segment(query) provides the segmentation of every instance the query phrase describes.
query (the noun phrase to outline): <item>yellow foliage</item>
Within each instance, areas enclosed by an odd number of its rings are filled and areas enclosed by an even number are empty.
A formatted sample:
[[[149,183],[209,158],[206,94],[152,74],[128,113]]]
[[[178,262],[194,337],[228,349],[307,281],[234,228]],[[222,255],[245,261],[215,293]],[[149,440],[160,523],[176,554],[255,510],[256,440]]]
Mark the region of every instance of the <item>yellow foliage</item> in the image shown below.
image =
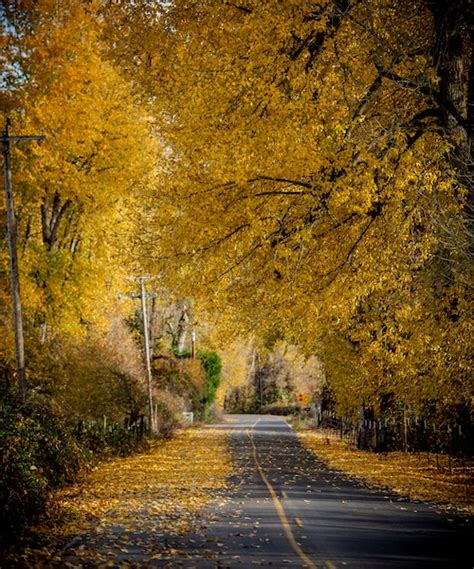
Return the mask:
[[[42,143],[21,143],[14,145],[12,153],[13,180],[18,219],[18,245],[20,256],[22,298],[28,335],[50,339],[57,335],[81,336],[93,325],[105,330],[108,325],[107,313],[117,302],[117,293],[123,286],[123,276],[133,271],[136,265],[130,237],[136,229],[136,219],[132,213],[152,182],[157,146],[153,138],[148,114],[114,65],[106,59],[101,38],[101,23],[96,11],[100,4],[70,0],[60,3],[43,0],[39,2],[23,2],[16,13],[7,12],[11,26],[3,29],[3,37],[7,38],[17,75],[11,79],[9,111],[12,122],[11,134],[44,134],[46,138]],[[0,253],[4,260],[7,252],[3,248]]]
[[[216,396],[216,401],[223,409],[226,396],[232,389],[246,385],[250,378],[255,348],[252,341],[246,340],[240,338],[231,343],[230,342],[220,348],[219,353],[222,360],[222,366],[221,379]]]
[[[6,55],[0,63],[11,88],[2,98],[13,116],[15,132],[44,132],[48,139],[41,145],[18,146],[14,153],[23,290],[29,333],[81,335],[90,326],[105,327],[104,310],[114,303],[123,275],[140,270],[163,277],[163,287],[179,298],[193,298],[200,311],[218,315],[220,328],[258,337],[272,331],[305,352],[323,355],[342,408],[352,413],[363,400],[374,405],[388,392],[410,407],[434,400],[443,408],[471,404],[470,357],[472,264],[469,256],[468,179],[462,165],[469,145],[466,121],[467,76],[450,79],[433,56],[433,41],[444,29],[429,3],[349,2],[345,11],[334,1],[316,3],[271,1],[248,4],[181,1],[150,4],[147,0],[84,3],[77,0],[22,2],[18,15],[5,8],[12,29],[3,24],[1,36]],[[348,359],[344,366],[332,364],[334,339]],[[446,53],[466,66],[471,52],[467,40],[461,54]],[[447,20],[455,35],[466,29]]]
[[[349,2],[345,12],[334,1],[315,4],[271,1],[243,6],[237,3],[198,3],[181,0],[151,9],[145,1],[141,10],[119,1],[106,12],[111,21],[106,34],[113,46],[111,53],[148,98],[167,151],[156,208],[148,218],[154,228],[143,242],[150,272],[162,272],[170,286],[195,297],[220,314],[222,325],[258,334],[277,327],[287,341],[303,346],[306,352],[330,353],[325,341],[335,335],[350,346],[347,378],[337,371],[332,380],[338,392],[347,394],[343,407],[355,410],[363,397],[374,403],[387,391],[408,405],[437,399],[441,406],[469,404],[473,389],[466,376],[470,358],[465,339],[472,324],[468,309],[470,275],[467,243],[466,196],[453,153],[465,135],[441,122],[446,113],[437,95],[441,80],[431,55],[433,37],[440,31],[428,4]]]

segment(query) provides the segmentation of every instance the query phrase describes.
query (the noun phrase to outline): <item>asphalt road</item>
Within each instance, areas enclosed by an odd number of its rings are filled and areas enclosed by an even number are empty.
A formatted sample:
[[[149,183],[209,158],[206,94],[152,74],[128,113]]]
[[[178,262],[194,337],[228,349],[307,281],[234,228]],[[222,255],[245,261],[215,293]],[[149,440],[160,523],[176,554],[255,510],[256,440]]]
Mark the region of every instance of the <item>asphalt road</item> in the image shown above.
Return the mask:
[[[438,513],[433,505],[408,501],[397,496],[365,487],[328,468],[300,445],[298,437],[283,419],[278,417],[249,415],[229,415],[218,427],[231,433],[231,450],[235,472],[228,491],[219,491],[208,509],[199,516],[195,533],[177,537],[160,525],[156,527],[145,503],[136,516],[144,521],[133,530],[125,530],[122,522],[111,523],[105,532],[94,531],[78,536],[63,549],[51,567],[83,569],[97,567],[132,568],[151,567],[215,569],[263,566],[280,567],[306,567],[310,569],[402,569],[472,569],[474,565],[473,533],[467,520]],[[104,565],[110,551],[114,554]]]
[[[473,534],[465,520],[458,519],[450,520],[427,504],[412,502],[393,495],[363,487],[336,472],[329,470],[300,445],[297,436],[282,418],[268,416],[230,415],[220,427],[232,432],[232,451],[238,467],[230,500],[211,507],[198,533],[169,541],[168,545],[181,553],[177,556],[156,562],[158,566],[211,568],[264,566],[281,567],[384,569],[419,568],[427,569],[450,568],[474,568]]]

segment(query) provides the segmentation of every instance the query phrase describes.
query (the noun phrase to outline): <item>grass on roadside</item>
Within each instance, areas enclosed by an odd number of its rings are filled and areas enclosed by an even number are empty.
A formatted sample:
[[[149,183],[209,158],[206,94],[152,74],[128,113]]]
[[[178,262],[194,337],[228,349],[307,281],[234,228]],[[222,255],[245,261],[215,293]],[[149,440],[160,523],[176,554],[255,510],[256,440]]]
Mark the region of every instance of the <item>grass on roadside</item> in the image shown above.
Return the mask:
[[[400,495],[419,500],[427,501],[456,510],[461,513],[474,514],[473,490],[474,472],[474,464],[472,460],[462,465],[457,461],[452,461],[449,470],[447,458],[428,453],[415,453],[393,452],[381,454],[355,449],[349,443],[333,438],[329,438],[323,433],[311,431],[299,432],[300,438],[305,447],[324,460],[333,468],[374,485],[386,488]]]

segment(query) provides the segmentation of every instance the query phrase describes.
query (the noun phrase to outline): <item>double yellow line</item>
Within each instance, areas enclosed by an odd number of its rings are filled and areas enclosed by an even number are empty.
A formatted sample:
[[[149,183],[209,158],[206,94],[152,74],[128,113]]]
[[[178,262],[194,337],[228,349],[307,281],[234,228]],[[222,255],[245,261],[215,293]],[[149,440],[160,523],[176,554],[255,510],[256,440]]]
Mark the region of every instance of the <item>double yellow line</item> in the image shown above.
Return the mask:
[[[258,471],[272,498],[275,507],[287,538],[294,552],[302,561],[307,568],[314,569],[318,569],[317,565],[306,555],[296,540],[284,509],[278,496],[262,468],[258,458],[257,449],[252,436],[252,431],[261,419],[259,419],[247,430],[247,434],[251,442],[253,449],[253,458]]]

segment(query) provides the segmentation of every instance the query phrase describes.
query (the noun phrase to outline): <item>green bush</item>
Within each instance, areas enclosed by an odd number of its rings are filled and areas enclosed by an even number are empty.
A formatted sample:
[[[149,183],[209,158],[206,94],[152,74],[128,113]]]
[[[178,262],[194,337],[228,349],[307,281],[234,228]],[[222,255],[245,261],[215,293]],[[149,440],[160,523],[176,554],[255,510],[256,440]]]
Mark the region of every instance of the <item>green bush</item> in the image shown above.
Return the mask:
[[[191,408],[198,418],[203,414],[203,398],[205,394],[207,379],[205,375],[203,366],[199,360],[194,360],[184,356],[178,357],[168,353],[160,353],[154,358],[152,371],[156,387],[159,389],[160,393],[168,393],[188,403],[186,406]],[[167,401],[166,407],[173,407],[172,401]],[[160,409],[159,413],[166,413],[166,411]]]
[[[207,413],[215,399],[218,386],[220,382],[220,376],[222,365],[220,356],[216,352],[210,351],[204,351],[202,350],[198,352],[198,357],[200,360],[204,369],[206,377],[206,383],[205,394],[203,400],[205,411]]]
[[[112,455],[125,457],[147,446],[145,440],[122,426],[118,424],[114,424],[107,429],[105,438],[108,450]]]
[[[75,435],[76,439],[81,446],[85,455],[90,462],[94,462],[112,456],[127,456],[145,447],[146,443],[142,437],[118,424],[112,424],[104,427],[103,423],[95,424],[87,424],[79,421],[75,429]]]
[[[35,401],[21,408],[17,408],[13,399],[5,397],[0,406],[0,502],[0,523],[3,531],[12,532],[32,521],[44,511],[51,490],[76,480],[81,470],[102,459],[111,456],[125,456],[147,445],[143,438],[119,425],[114,424],[104,428],[104,424],[86,425],[69,421],[50,405]]]
[[[85,457],[83,450],[74,438],[72,431],[64,422],[49,409],[42,408],[37,405],[30,405],[20,410],[16,409],[12,401],[7,399],[0,405],[0,478],[2,482],[0,489],[0,520],[3,527],[11,530],[23,524],[43,511],[49,491],[53,488],[74,480],[83,464]]]

